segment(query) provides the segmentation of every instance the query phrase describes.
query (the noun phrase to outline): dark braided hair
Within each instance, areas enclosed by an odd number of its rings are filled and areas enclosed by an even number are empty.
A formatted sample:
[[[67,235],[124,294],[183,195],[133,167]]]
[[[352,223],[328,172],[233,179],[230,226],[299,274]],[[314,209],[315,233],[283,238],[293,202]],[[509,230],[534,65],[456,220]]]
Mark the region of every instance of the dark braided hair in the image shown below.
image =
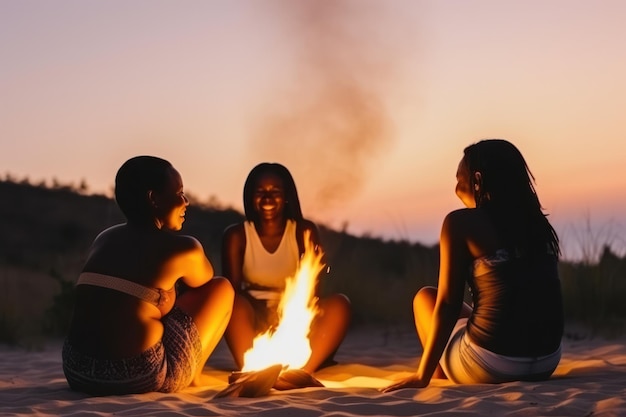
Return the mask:
[[[489,139],[480,141],[465,148],[464,158],[470,173],[471,183],[477,207],[486,209],[493,220],[497,231],[508,247],[524,254],[531,255],[549,252],[556,255],[560,254],[559,241],[558,237],[543,211],[534,186],[535,179],[521,153],[514,145],[504,139]],[[476,172],[480,173],[477,179]],[[477,191],[475,185],[479,185]]]

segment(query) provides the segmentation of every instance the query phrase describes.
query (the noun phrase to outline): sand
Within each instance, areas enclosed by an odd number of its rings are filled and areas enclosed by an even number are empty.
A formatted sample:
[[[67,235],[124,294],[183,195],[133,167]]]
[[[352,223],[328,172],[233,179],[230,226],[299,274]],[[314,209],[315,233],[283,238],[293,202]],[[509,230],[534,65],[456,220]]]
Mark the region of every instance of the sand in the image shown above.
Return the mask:
[[[496,385],[456,385],[444,380],[434,380],[429,387],[422,389],[406,389],[384,394],[376,389],[410,374],[416,367],[420,351],[416,335],[409,329],[352,328],[336,356],[339,364],[319,371],[314,376],[325,384],[325,388],[307,388],[288,391],[271,390],[267,396],[252,398],[214,398],[217,393],[225,388],[233,363],[225,344],[221,341],[205,368],[205,374],[209,376],[209,386],[189,388],[176,394],[155,393],[101,397],[92,397],[70,390],[61,370],[60,341],[48,342],[42,350],[34,352],[0,345],[0,416],[180,416],[184,417],[201,416],[411,416],[415,415],[448,416],[626,416],[626,340],[584,339],[563,341],[563,358],[552,379],[542,382],[519,382]]]

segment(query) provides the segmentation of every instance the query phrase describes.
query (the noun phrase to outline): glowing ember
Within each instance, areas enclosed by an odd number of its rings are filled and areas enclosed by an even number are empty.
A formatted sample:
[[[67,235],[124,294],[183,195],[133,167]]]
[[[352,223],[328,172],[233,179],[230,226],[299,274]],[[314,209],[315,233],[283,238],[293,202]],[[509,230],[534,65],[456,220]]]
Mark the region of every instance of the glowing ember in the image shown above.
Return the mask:
[[[311,350],[308,337],[311,323],[317,312],[317,299],[314,295],[318,275],[324,266],[322,262],[322,252],[314,246],[310,239],[310,232],[306,231],[304,236],[305,250],[295,276],[287,279],[286,286],[278,307],[278,317],[279,323],[275,329],[271,329],[256,337],[253,342],[253,347],[244,354],[244,365],[241,372],[260,370],[276,364],[281,364],[290,368],[298,369],[305,365],[311,353]]]

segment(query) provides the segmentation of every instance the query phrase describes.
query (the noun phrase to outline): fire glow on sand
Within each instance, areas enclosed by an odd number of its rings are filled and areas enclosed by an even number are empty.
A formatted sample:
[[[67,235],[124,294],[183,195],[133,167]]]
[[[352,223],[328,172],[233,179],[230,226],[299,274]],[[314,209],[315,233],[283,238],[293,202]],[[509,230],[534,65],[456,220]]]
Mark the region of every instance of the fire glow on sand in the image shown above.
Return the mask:
[[[278,306],[278,325],[261,334],[254,339],[252,348],[244,354],[244,364],[241,372],[256,371],[278,364],[288,369],[299,369],[305,365],[311,353],[309,338],[310,326],[318,310],[317,305],[318,300],[315,294],[315,289],[318,275],[324,267],[322,260],[323,254],[319,247],[313,245],[310,239],[310,231],[304,234],[305,249],[294,277],[289,277],[286,281],[286,285]]]

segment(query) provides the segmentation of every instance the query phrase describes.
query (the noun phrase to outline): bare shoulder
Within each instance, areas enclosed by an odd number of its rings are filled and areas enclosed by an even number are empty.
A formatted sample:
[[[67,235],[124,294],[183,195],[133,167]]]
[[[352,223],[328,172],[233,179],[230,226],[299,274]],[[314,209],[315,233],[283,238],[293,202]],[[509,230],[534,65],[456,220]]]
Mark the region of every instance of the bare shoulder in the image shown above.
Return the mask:
[[[307,219],[303,219],[298,221],[296,227],[297,232],[299,236],[303,236],[305,232],[309,231],[313,238],[317,239],[319,235],[319,231],[317,225],[313,222]]]
[[[176,259],[180,260],[185,259],[189,261],[199,261],[204,263],[207,258],[203,245],[196,237],[189,235],[183,235],[173,234],[171,244],[171,254],[175,257],[172,259]]]
[[[307,230],[316,231],[317,233],[318,228],[316,224],[312,221],[307,219],[303,219],[297,223],[304,229],[302,230]]]
[[[100,251],[103,248],[105,248],[111,245],[116,246],[123,246],[125,242],[129,241],[128,236],[127,228],[126,224],[119,224],[110,227],[102,231],[98,234],[94,240],[91,245],[91,249],[92,253]]]
[[[321,246],[321,240],[319,235],[319,231],[317,225],[313,222],[307,219],[303,219],[298,221],[296,227],[296,237],[301,254],[304,250],[304,237],[307,232],[310,234],[310,239],[315,246]]]
[[[115,236],[119,234],[123,233],[126,228],[126,224],[122,224],[118,224],[107,228],[102,231],[98,234],[94,240],[94,242],[98,242],[100,241],[109,239],[111,236]]]
[[[460,209],[454,210],[448,213],[444,219],[444,223],[455,225],[471,219],[475,214],[475,209],[462,208]]]
[[[197,287],[204,284],[212,277],[214,272],[213,267],[204,250],[203,246],[199,240],[193,236],[187,235],[170,234],[170,245],[168,249],[170,257],[167,261],[164,258],[168,278],[175,282],[181,277],[188,286]]]
[[[481,232],[487,229],[485,224],[489,221],[483,210],[464,208],[450,212],[444,219],[441,232],[443,237],[464,239]]]
[[[468,248],[473,257],[476,258],[492,252],[498,248],[500,243],[492,222],[486,211],[482,209],[460,209],[451,212],[447,215],[444,221],[441,232],[441,242],[447,242],[451,245],[457,244]]]
[[[191,251],[198,250],[203,250],[203,247],[200,241],[196,237],[189,235],[174,235],[177,246],[182,250],[187,250]]]
[[[243,222],[238,222],[240,223],[235,223],[230,225],[226,227],[223,233],[224,236],[230,236],[238,234],[244,233],[244,226]]]
[[[229,226],[225,229],[222,236],[222,240],[223,244],[241,242],[245,242],[245,235],[244,226],[242,222],[240,223],[236,223]]]
[[[489,221],[489,219],[483,209],[462,208],[450,212],[444,219],[444,225],[454,228],[466,229],[475,227],[476,225],[480,226]]]

